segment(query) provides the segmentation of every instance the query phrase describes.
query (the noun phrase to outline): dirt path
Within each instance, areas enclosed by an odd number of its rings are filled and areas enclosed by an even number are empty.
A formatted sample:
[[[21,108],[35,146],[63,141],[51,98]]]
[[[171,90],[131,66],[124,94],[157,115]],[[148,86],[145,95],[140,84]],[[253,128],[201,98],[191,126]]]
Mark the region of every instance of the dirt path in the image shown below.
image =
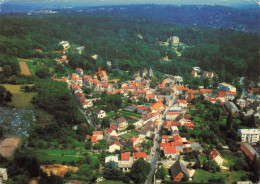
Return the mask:
[[[26,62],[21,61],[19,62],[21,70],[21,74],[26,75],[31,75],[30,71],[26,63]]]

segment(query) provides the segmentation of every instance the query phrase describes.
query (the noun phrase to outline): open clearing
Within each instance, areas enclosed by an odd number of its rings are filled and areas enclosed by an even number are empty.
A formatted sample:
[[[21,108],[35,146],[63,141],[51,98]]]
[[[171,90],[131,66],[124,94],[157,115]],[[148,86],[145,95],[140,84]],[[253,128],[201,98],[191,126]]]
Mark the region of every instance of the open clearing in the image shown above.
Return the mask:
[[[26,63],[27,62],[21,61],[19,61],[19,63],[21,70],[21,74],[24,75],[31,75],[30,71]]]
[[[0,84],[2,85],[13,94],[12,102],[8,103],[9,105],[13,105],[15,107],[25,109],[33,109],[34,106],[33,105],[31,102],[32,98],[37,94],[36,92],[32,92],[26,93],[21,90],[21,87],[24,85],[18,85],[4,84]],[[27,85],[30,86],[32,85]]]
[[[0,154],[4,157],[8,158],[12,157],[13,154],[16,149],[19,145],[21,141],[21,138],[19,137],[13,137],[11,138],[5,138],[0,144]]]

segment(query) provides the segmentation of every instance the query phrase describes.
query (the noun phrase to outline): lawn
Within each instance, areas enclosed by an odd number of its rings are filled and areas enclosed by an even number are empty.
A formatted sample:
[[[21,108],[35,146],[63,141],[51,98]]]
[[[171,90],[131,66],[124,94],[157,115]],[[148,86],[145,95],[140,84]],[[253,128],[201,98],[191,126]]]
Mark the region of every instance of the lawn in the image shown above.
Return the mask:
[[[239,160],[244,159],[244,155],[243,157],[242,153],[236,152],[232,152],[228,150],[224,150],[226,151],[220,151],[220,153],[224,159],[225,160],[224,162],[224,166],[228,166],[228,167],[235,164],[236,161],[241,161]]]
[[[3,86],[13,94],[12,102],[8,103],[8,104],[18,108],[25,109],[33,109],[34,107],[32,103],[31,102],[32,98],[38,93],[34,92],[31,92],[27,93],[22,91],[21,88],[22,86],[26,86],[24,85],[16,85],[6,84],[2,84]],[[29,85],[27,86],[32,86],[30,85]]]
[[[139,134],[139,133],[133,130],[128,133],[131,134],[135,136],[138,136]]]
[[[34,75],[36,71],[36,66],[32,63],[34,62],[27,61],[26,63],[30,71],[31,75]]]
[[[201,169],[197,169],[193,177],[194,177],[193,182],[206,182],[213,177],[217,177],[218,178],[222,177],[225,178],[226,183],[233,183],[233,182],[241,180],[241,177],[247,174],[246,171],[233,171],[221,170],[221,172],[213,173],[208,172]]]
[[[141,115],[137,113],[130,112],[122,110],[123,111],[119,111],[125,116],[134,116],[138,118],[139,119],[141,119]]]

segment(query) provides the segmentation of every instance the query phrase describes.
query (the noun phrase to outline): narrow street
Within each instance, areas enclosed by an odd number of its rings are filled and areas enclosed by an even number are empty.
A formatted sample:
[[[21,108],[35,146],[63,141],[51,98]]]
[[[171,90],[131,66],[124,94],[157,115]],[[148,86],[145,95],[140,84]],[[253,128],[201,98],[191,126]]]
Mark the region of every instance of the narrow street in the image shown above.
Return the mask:
[[[153,153],[153,157],[152,157],[149,162],[151,165],[151,170],[149,174],[147,179],[146,184],[152,184],[157,164],[158,158],[159,158],[159,154],[161,138],[160,132],[164,122],[163,118],[166,114],[171,106],[172,106],[174,102],[170,102],[169,106],[166,108],[162,116],[160,117],[159,122],[159,128],[157,133],[154,139],[154,146],[152,147],[151,156]]]

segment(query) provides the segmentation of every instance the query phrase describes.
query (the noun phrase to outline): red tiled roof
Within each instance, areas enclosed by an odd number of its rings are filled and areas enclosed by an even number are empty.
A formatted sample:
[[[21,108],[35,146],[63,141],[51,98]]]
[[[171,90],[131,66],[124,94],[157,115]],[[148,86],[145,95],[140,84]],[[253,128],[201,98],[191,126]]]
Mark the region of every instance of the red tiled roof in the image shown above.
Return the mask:
[[[178,140],[182,141],[182,139],[180,135],[175,135],[174,137],[174,141],[178,141]]]
[[[166,154],[170,154],[177,153],[176,148],[177,147],[171,146],[166,146],[164,149],[164,153]]]
[[[176,115],[181,113],[179,112],[167,112],[166,116],[167,115]]]
[[[194,127],[194,123],[185,123],[184,126],[189,127]]]
[[[97,143],[97,137],[96,136],[92,136],[91,139],[91,143]]]
[[[130,141],[134,142],[133,143],[137,141],[137,137],[136,136],[132,136],[130,139]]]
[[[121,160],[130,160],[130,153],[121,153]]]
[[[116,145],[120,146],[120,142],[116,141],[113,141],[111,145],[115,144]]]
[[[113,130],[110,128],[106,128],[105,131],[106,133],[111,134]]]
[[[170,143],[160,143],[160,147],[163,147],[170,146]]]
[[[171,142],[170,145],[173,146],[182,146],[183,144],[183,143],[179,141],[174,141],[176,142]]]
[[[103,131],[93,131],[93,135],[102,135],[103,133]]]
[[[118,127],[113,124],[111,124],[110,128],[114,130],[118,130]]]
[[[145,152],[135,152],[134,155],[135,158],[146,158],[147,156]]]
[[[219,152],[215,149],[214,149],[210,152],[209,159],[211,160],[215,159],[218,155],[219,156],[222,158],[222,157]]]

